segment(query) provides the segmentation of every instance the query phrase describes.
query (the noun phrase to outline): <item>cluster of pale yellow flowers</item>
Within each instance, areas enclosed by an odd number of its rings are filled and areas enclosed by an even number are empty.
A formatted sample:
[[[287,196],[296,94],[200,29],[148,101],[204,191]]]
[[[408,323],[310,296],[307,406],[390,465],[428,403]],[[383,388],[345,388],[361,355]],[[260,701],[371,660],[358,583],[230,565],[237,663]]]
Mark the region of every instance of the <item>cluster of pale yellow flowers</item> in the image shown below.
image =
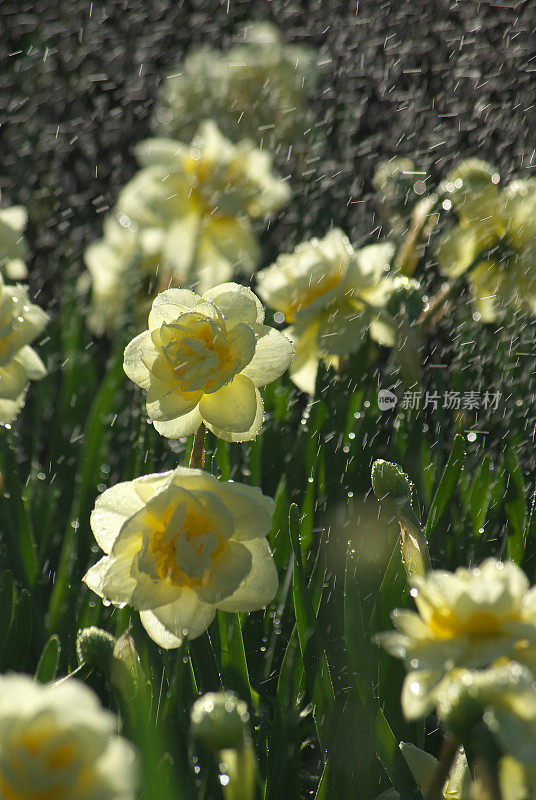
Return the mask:
[[[96,540],[106,554],[83,578],[94,592],[116,604],[128,604],[139,610],[141,622],[153,640],[165,648],[175,648],[206,631],[217,611],[247,612],[263,608],[273,599],[279,582],[266,537],[271,529],[274,503],[257,488],[231,482],[222,482],[200,468],[179,467],[166,473],[147,475],[112,487],[99,496],[90,521]],[[263,420],[263,406],[259,388],[281,376],[292,360],[292,343],[280,332],[264,324],[263,306],[250,289],[230,282],[206,292],[202,297],[184,289],[169,289],[156,297],[149,316],[149,329],[135,338],[125,349],[124,366],[126,374],[147,392],[147,413],[158,431],[166,437],[204,436],[205,427],[227,441],[247,441],[257,436]]]
[[[475,308],[483,322],[494,322],[500,310],[512,304],[519,309],[536,314],[536,182],[534,178],[513,181],[501,191],[499,187],[500,176],[492,166],[474,158],[460,163],[446,178],[444,189],[459,222],[441,236],[437,250],[439,268],[450,278],[456,278],[466,272]]]

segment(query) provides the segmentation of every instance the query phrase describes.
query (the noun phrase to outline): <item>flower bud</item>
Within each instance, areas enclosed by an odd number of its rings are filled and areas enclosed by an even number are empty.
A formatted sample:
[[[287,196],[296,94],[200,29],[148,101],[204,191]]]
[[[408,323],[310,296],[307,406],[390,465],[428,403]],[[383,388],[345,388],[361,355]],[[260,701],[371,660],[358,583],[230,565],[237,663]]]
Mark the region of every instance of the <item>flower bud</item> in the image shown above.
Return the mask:
[[[495,210],[494,206],[499,195],[498,189],[499,175],[491,165],[479,159],[471,158],[460,162],[447,176],[446,181],[442,184],[442,188],[446,193],[459,217],[470,221],[486,219],[489,214],[493,214]]]
[[[235,749],[241,749],[249,737],[248,728],[249,714],[246,703],[238,698],[231,692],[206,693],[194,703],[191,710],[191,721],[193,734],[212,750]]]
[[[411,501],[412,491],[412,484],[408,477],[398,464],[380,459],[374,462],[372,468],[371,478],[373,490],[376,496],[380,500],[390,499],[398,504],[407,501]]]
[[[112,662],[116,640],[114,636],[107,632],[95,626],[92,626],[79,630],[76,643],[76,649],[78,660],[80,664],[84,663],[100,673],[107,674]]]

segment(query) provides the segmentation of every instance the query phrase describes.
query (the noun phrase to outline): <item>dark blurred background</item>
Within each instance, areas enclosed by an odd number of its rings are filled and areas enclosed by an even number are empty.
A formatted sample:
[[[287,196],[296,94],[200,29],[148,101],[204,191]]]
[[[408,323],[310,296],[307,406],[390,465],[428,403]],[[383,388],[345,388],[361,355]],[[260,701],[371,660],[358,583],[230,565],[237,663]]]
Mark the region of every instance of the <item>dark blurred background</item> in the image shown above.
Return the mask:
[[[488,159],[499,166],[504,179],[513,171],[529,174],[536,165],[536,2],[425,0],[351,0],[278,0],[258,2],[231,0],[95,2],[75,0],[2,0],[0,11],[0,46],[3,50],[0,90],[2,152],[0,180],[3,204],[23,203],[30,211],[29,235],[33,289],[43,288],[46,301],[53,300],[65,258],[82,270],[81,255],[86,245],[100,234],[103,216],[135,169],[131,146],[151,133],[151,116],[160,84],[176,70],[189,46],[205,42],[224,48],[240,25],[253,18],[276,22],[290,42],[308,42],[320,48],[326,64],[313,104],[321,144],[320,159],[311,165],[305,178],[293,173],[296,200],[275,227],[267,250],[281,250],[313,232],[321,235],[335,222],[357,240],[378,231],[370,179],[380,156],[409,155],[436,179],[463,153]]]

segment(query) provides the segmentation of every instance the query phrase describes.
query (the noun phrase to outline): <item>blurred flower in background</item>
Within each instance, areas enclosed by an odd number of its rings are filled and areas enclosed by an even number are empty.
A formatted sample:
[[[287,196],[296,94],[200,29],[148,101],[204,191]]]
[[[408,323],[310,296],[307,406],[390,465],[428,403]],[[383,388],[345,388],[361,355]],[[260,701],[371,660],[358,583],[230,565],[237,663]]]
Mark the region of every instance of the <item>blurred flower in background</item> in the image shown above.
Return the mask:
[[[319,68],[317,51],[307,46],[286,44],[279,30],[267,22],[251,22],[240,32],[240,42],[225,52],[208,47],[202,47],[191,51],[186,57],[178,75],[173,75],[164,80],[161,100],[156,112],[155,127],[157,131],[173,137],[192,137],[202,119],[214,119],[223,134],[234,141],[247,137],[264,144],[278,143],[293,144],[302,137],[309,124],[309,97],[317,81]]]
[[[511,304],[533,315],[536,311],[536,179],[514,180],[503,191],[499,191],[500,176],[492,166],[475,158],[461,162],[447,177],[442,186],[459,222],[441,235],[437,249],[437,257],[441,271],[450,278],[455,278],[470,270],[467,275],[475,307],[483,322],[494,322],[499,312]]]
[[[73,679],[67,679],[58,684],[41,685],[26,675],[8,674],[0,677],[0,795],[4,798],[61,798],[65,800],[134,800],[136,793],[137,774],[134,748],[128,741],[116,735],[117,719],[114,714],[102,708],[95,694],[82,683]]]
[[[161,289],[172,285],[194,287],[203,292],[241,272],[248,274],[257,268],[260,257],[260,246],[252,221],[267,217],[287,203],[290,197],[289,186],[272,172],[272,159],[269,153],[259,150],[248,140],[234,145],[221,134],[213,122],[205,121],[190,145],[168,139],[151,139],[137,145],[136,153],[142,168],[121,191],[113,215],[105,222],[104,238],[88,247],[85,258],[93,286],[90,322],[96,332],[120,327],[124,320],[123,314],[128,298],[135,297],[138,289],[143,309],[143,297],[152,294],[155,284]]]
[[[47,314],[38,306],[30,302],[26,288],[20,284],[13,286],[5,285],[0,274],[0,423],[6,424],[12,421],[22,406],[27,386],[29,380],[39,380],[45,376],[46,368],[37,354],[29,345],[43,330],[48,320]]]
[[[12,206],[5,208],[0,208],[0,274],[9,280],[21,280],[26,278],[28,273],[25,262],[28,251],[26,242],[23,233],[27,223],[27,216],[26,209],[21,206]]]

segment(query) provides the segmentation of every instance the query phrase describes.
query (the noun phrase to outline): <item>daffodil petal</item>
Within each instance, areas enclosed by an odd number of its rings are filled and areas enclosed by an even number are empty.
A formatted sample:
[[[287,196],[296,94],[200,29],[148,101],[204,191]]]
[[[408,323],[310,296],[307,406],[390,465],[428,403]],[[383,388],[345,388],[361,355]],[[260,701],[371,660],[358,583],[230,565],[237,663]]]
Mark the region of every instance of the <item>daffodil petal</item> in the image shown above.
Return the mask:
[[[195,588],[196,593],[204,602],[216,605],[221,601],[234,593],[250,572],[252,564],[252,555],[247,547],[235,541],[228,541],[219,557],[214,560],[211,566],[209,579],[206,584]]]
[[[234,531],[232,537],[235,541],[245,541],[249,539],[265,536],[270,532],[272,525],[272,520],[276,505],[272,499],[262,494],[259,488],[234,482],[227,484],[226,499],[227,508],[231,511],[234,521]],[[251,526],[251,519],[255,519],[255,527]]]
[[[263,608],[271,602],[275,596],[278,586],[278,577],[269,546],[265,538],[260,538],[241,542],[250,551],[252,560],[251,570],[242,585],[229,597],[217,603],[219,609],[230,612],[250,611]]]
[[[26,345],[19,350],[14,358],[18,363],[22,365],[29,380],[41,380],[47,373],[46,368],[41,359],[34,350],[30,346]]]
[[[258,337],[254,355],[249,364],[242,369],[242,374],[250,378],[256,387],[261,387],[276,380],[290,365],[294,351],[291,341],[282,333],[273,328],[263,325],[257,325],[253,327],[257,337]]]
[[[13,400],[19,396],[24,389],[28,380],[27,373],[23,365],[18,362],[14,357],[8,362],[0,367],[0,397],[9,400]]]
[[[253,423],[247,431],[239,432],[231,432],[207,423],[207,427],[216,437],[232,442],[240,442],[249,441],[255,438],[261,429],[264,417],[264,408],[262,398],[258,389],[255,389],[256,411]]]
[[[26,392],[26,387],[18,396],[12,399],[8,399],[0,398],[0,423],[5,425],[11,423],[23,406]]]
[[[203,421],[198,405],[193,410],[179,417],[169,420],[155,420],[153,424],[158,433],[166,438],[175,439],[187,436],[195,432],[199,427]]]
[[[110,553],[121,528],[127,519],[131,517],[145,505],[135,486],[143,479],[138,479],[134,481],[128,481],[120,483],[108,489],[97,498],[94,509],[91,514],[90,522],[96,541],[105,553]],[[145,476],[145,480],[149,485],[153,485],[151,479],[153,475]]]
[[[203,419],[208,425],[230,433],[239,433],[248,431],[254,422],[257,412],[257,400],[253,383],[248,377],[238,374],[227,384],[214,393],[204,394],[199,403],[199,408]]]
[[[175,322],[180,315],[195,308],[201,301],[201,297],[192,291],[185,289],[171,288],[157,295],[153,302],[148,321],[149,331],[158,328],[165,322],[170,323]]]
[[[140,620],[151,637],[158,644],[166,649],[178,647],[186,637],[193,639],[202,634],[210,624],[215,614],[214,606],[208,605],[200,600],[192,590],[184,589],[179,599],[173,603],[148,611],[140,612]]]
[[[264,309],[259,299],[249,288],[233,282],[229,282],[217,286],[205,292],[202,298],[212,302],[219,308],[223,315],[228,329],[232,328],[239,323],[246,323],[251,325],[264,322]]]
[[[153,374],[147,393],[147,400],[146,404],[148,417],[152,420],[160,422],[165,421],[171,421],[179,417],[183,417],[193,411],[197,406],[202,397],[202,392],[182,392],[177,385],[171,383],[165,383],[157,379]]]
[[[142,388],[147,389],[150,384],[150,371],[158,355],[158,353],[152,341],[151,335],[151,331],[144,331],[132,340],[125,349],[123,367],[126,374],[132,381]]]

